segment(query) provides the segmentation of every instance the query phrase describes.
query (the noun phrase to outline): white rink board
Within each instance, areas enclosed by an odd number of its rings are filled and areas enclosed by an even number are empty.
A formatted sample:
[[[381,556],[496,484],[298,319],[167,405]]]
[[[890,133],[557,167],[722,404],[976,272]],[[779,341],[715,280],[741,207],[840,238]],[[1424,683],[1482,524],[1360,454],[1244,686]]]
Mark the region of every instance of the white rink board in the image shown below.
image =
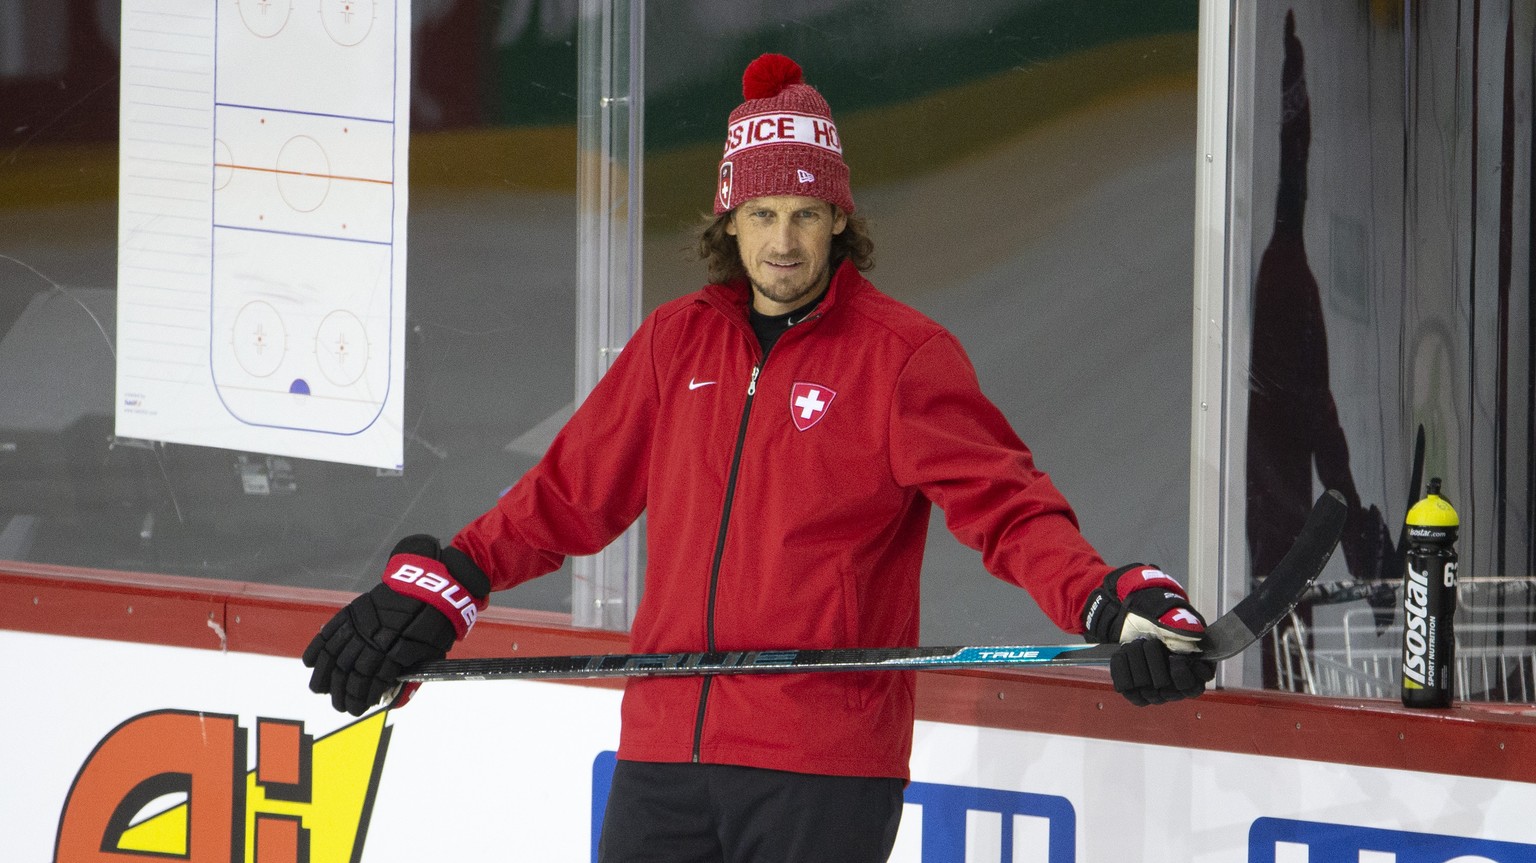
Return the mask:
[[[1449,859],[1536,862],[1536,785],[922,722],[918,724],[908,805],[893,863],[1057,863],[1061,861],[1164,860],[1306,863],[1337,859],[1375,863],[1443,863]],[[363,863],[440,859],[449,846],[455,861],[578,861],[590,859],[594,762],[618,744],[618,691],[545,682],[428,684],[408,707],[388,714],[389,737],[364,835]],[[357,722],[306,690],[307,671],[294,659],[0,631],[0,648],[11,708],[0,713],[0,761],[7,780],[0,784],[0,860],[52,861],[67,795],[98,745],[136,717],[168,710],[236,717],[246,736],[246,770],[256,767],[258,719],[302,728],[316,739],[312,787],[331,781],[320,752]],[[313,863],[327,863],[321,832],[334,829],[311,824]],[[252,793],[243,803],[264,813],[283,808]],[[1359,850],[1342,857],[1337,849],[1353,841]],[[959,832],[941,836],[945,819]]]

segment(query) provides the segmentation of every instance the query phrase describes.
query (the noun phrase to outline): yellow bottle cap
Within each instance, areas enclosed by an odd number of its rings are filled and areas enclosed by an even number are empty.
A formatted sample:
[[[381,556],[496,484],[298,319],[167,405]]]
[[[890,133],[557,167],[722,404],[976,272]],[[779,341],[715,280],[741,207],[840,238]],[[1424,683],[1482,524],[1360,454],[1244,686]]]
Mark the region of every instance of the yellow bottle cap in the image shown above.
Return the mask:
[[[1459,527],[1459,518],[1453,507],[1437,494],[1429,494],[1412,507],[1407,515],[1406,521],[1409,526],[1435,527]]]

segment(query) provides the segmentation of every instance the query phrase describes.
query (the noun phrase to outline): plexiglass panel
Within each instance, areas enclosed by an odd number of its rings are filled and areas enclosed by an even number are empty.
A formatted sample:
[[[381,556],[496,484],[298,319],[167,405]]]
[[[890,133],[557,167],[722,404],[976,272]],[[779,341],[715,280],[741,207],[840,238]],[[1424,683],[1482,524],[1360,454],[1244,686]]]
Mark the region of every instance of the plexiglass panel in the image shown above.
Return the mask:
[[[646,5],[647,82],[645,303],[648,308],[703,285],[705,271],[692,255],[694,230],[711,207],[727,114],[741,102],[741,72],[752,58],[769,51],[791,55],[830,102],[850,168],[856,205],[871,223],[877,266],[868,274],[876,286],[949,326],[967,348],[989,396],[996,401],[1076,508],[1086,534],[1112,562],[1153,561],[1177,573],[1185,568],[1188,527],[1191,271],[1193,223],[1197,3],[1192,0],[1066,0],[950,3],[933,0],[807,0],[791,3],[718,3],[707,0],[650,0]],[[976,553],[951,538],[935,513],[924,577],[923,640],[932,643],[1059,642],[1063,635],[1037,611],[1026,593],[987,576]]]
[[[1345,537],[1322,584],[1263,653],[1249,658],[1248,681],[1324,694],[1397,697],[1403,636],[1403,518],[1429,477],[1440,477],[1462,520],[1456,695],[1465,699],[1532,699],[1531,462],[1529,209],[1532,4],[1258,2],[1243,5],[1236,32],[1238,65],[1252,76],[1252,88],[1235,94],[1236,162],[1252,169],[1234,177],[1233,223],[1248,254],[1233,262],[1233,326],[1247,343],[1247,366],[1231,374],[1231,414],[1246,500],[1241,538],[1256,575],[1271,567],[1315,495],[1325,486],[1342,490],[1352,507]]]
[[[553,421],[569,410],[573,395],[577,221],[575,4],[416,2],[414,11],[404,469],[401,473],[231,450],[118,439],[113,435],[117,216],[119,36],[124,23],[117,3],[72,2],[48,5],[8,4],[0,15],[0,279],[0,559],[94,568],[214,577],[354,591],[375,582],[384,557],[398,536],[418,531],[447,536],[483,510],[541,454]],[[499,602],[558,611],[569,609],[570,577],[562,572],[504,594]]]

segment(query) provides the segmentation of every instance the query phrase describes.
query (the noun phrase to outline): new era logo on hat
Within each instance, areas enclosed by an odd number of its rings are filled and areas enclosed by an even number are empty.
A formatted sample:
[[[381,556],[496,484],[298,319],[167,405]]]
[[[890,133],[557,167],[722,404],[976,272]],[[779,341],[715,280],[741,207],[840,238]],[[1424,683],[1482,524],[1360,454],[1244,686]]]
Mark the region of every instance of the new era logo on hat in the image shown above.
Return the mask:
[[[797,176],[800,183],[815,183],[815,175],[810,172],[803,169],[798,169]]]

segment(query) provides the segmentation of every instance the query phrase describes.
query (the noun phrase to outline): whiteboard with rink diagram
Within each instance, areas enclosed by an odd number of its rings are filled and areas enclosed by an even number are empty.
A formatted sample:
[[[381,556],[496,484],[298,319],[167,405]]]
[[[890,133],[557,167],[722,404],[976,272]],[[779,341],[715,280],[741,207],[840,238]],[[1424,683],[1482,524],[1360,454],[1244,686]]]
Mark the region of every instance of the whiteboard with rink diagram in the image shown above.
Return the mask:
[[[403,467],[402,411],[409,83],[409,4],[392,0],[221,0],[209,6],[164,0],[128,0],[123,7],[119,245],[117,435],[398,469]]]

